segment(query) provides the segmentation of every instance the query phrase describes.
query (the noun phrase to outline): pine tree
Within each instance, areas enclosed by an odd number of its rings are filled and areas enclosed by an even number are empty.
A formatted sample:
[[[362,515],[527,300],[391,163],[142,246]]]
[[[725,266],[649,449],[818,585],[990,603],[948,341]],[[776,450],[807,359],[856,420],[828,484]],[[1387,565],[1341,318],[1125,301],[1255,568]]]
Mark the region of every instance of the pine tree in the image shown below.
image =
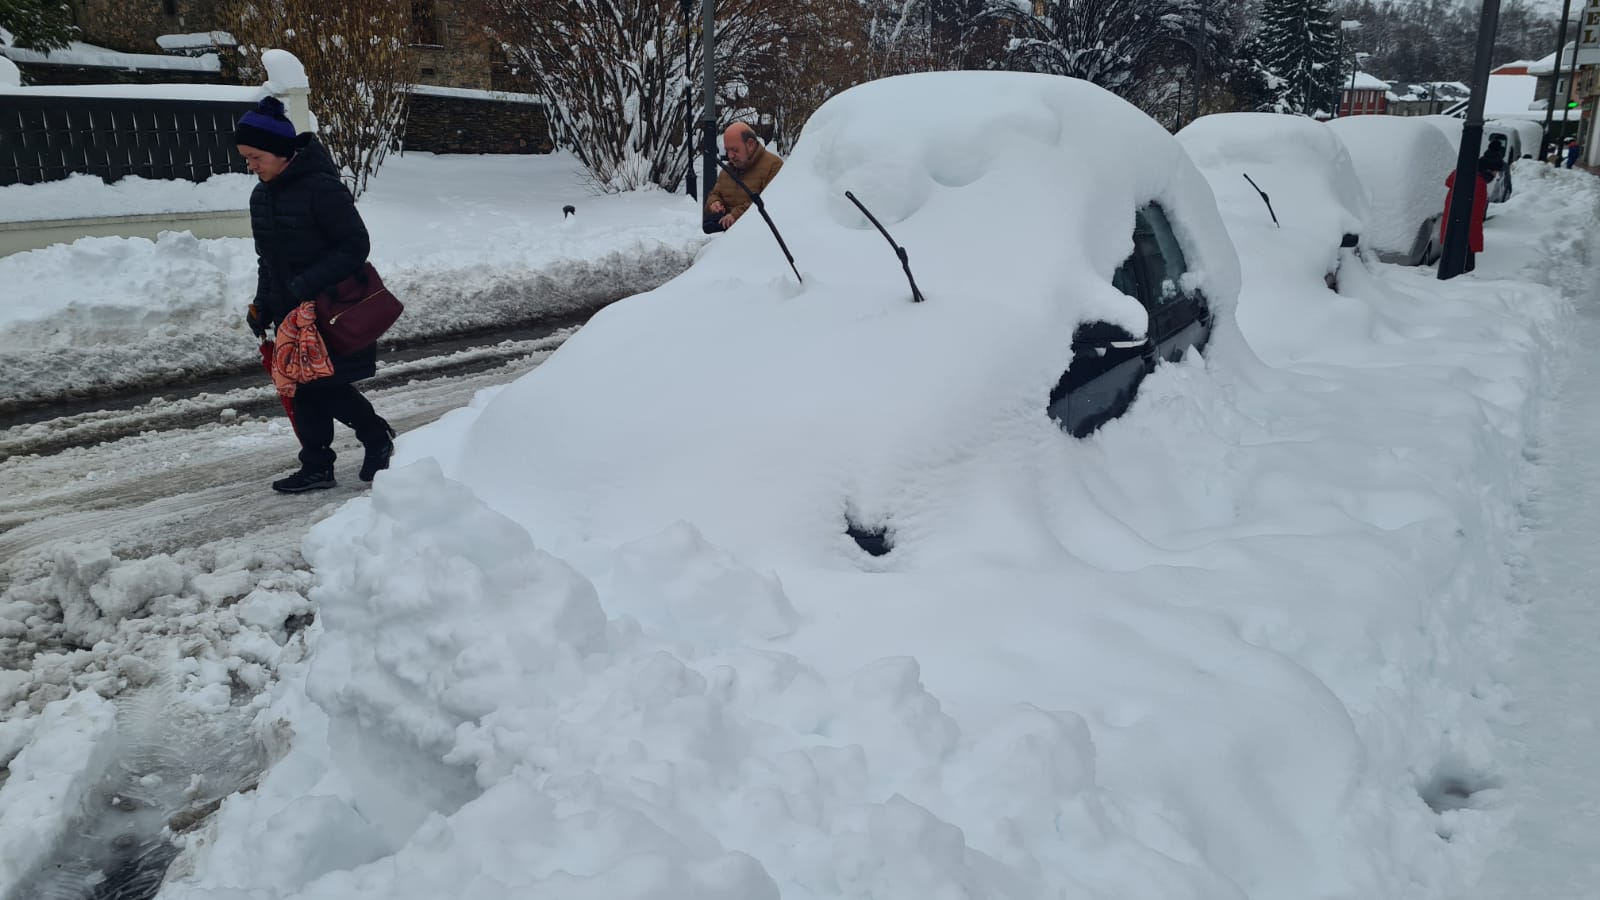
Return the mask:
[[[1262,28],[1261,32],[1262,60],[1270,72],[1279,80],[1278,107],[1281,111],[1311,115],[1319,110],[1331,111],[1337,103],[1342,70],[1338,27],[1328,0],[1265,0],[1261,10]]]
[[[66,3],[58,0],[0,0],[0,28],[12,33],[14,44],[18,47],[45,51],[64,48],[76,33],[70,8]]]

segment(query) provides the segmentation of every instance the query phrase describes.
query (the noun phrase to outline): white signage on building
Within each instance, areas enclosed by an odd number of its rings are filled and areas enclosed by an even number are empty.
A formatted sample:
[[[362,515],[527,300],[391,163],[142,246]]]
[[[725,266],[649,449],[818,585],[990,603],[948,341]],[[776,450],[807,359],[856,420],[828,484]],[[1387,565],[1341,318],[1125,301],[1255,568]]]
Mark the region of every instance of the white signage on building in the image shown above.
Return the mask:
[[[1600,49],[1600,0],[1589,0],[1583,10],[1580,22],[1579,41],[1578,45],[1580,50],[1595,49]]]

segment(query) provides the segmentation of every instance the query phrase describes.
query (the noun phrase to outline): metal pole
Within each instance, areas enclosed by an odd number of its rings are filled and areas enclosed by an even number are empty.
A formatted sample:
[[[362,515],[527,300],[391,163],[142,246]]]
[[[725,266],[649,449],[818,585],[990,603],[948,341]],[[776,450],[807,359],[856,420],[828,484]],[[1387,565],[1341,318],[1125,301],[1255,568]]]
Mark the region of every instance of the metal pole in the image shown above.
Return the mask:
[[[1352,71],[1350,80],[1349,95],[1349,101],[1352,115],[1354,113],[1356,82],[1356,77],[1359,64],[1359,53],[1352,48]]]
[[[702,130],[703,182],[708,198],[716,180],[717,164],[715,74],[715,0],[703,0],[703,72],[704,84],[703,109],[701,123]]]
[[[1342,19],[1339,24],[1338,51],[1338,58],[1342,63],[1343,55],[1344,34],[1346,30],[1344,26],[1344,22]],[[1336,101],[1334,105],[1333,114],[1333,118],[1338,118],[1341,114],[1341,103]],[[1354,71],[1352,71],[1351,89],[1353,92],[1354,80]]]
[[[1469,98],[1465,123],[1463,127],[1451,201],[1445,213],[1447,223],[1443,250],[1438,269],[1438,278],[1442,280],[1455,277],[1464,271],[1469,247],[1469,227],[1477,186],[1477,159],[1484,128],[1483,113],[1499,13],[1499,0],[1483,0],[1473,71],[1472,91]]]
[[[1200,43],[1197,52],[1197,83],[1194,93],[1192,114],[1190,118],[1191,122],[1197,120],[1200,116],[1200,104],[1201,94],[1208,75],[1207,68],[1209,46],[1208,35],[1208,0],[1201,0],[1200,9],[1200,32],[1199,37]]]
[[[1570,124],[1572,98],[1575,90],[1575,84],[1579,53],[1582,41],[1582,31],[1578,30],[1574,37],[1572,59],[1569,76],[1567,80],[1567,99],[1563,107],[1564,113],[1564,123]]]
[[[692,58],[690,47],[690,38],[693,0],[681,0],[680,6],[683,17],[683,50],[685,66],[685,77],[684,96],[686,121],[685,144],[686,163],[685,182],[686,195],[693,197],[698,195],[694,148],[695,142],[695,112],[693,107]]]
[[[1559,148],[1552,133],[1553,115],[1557,100],[1557,85],[1560,81],[1561,55],[1564,49],[1568,18],[1570,14],[1571,0],[1563,0],[1561,19],[1558,27],[1557,48],[1552,69],[1552,78],[1547,105],[1547,111],[1544,123],[1543,138],[1545,144]],[[1539,161],[1544,162],[1543,146],[1541,149]]]

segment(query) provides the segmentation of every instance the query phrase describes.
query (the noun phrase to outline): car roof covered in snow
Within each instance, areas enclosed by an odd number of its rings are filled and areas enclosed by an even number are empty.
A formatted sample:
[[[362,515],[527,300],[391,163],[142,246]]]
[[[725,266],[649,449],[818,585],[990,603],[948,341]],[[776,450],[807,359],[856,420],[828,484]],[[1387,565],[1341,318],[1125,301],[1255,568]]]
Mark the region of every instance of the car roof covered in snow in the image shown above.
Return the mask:
[[[806,278],[800,285],[754,208],[706,249],[691,270],[656,291],[623,300],[600,313],[543,366],[504,390],[477,415],[452,473],[540,538],[580,532],[611,542],[655,533],[681,518],[696,522],[713,542],[736,549],[781,545],[802,552],[819,541],[842,541],[847,508],[872,521],[905,515],[938,507],[942,471],[971,461],[979,447],[1002,448],[1019,464],[1064,439],[1046,412],[1049,393],[1071,360],[1071,336],[1079,323],[1102,319],[1144,333],[1145,310],[1110,284],[1114,271],[1131,252],[1136,209],[1161,203],[1187,256],[1188,286],[1203,290],[1215,310],[1226,315],[1238,294],[1238,261],[1203,177],[1171,135],[1130,104],[1084,81],[1045,75],[965,72],[903,76],[857,86],[832,98],[812,117],[794,151],[763,197]],[[853,191],[905,248],[926,302],[915,303],[896,253],[844,194]]]
[[[1354,116],[1336,119],[1326,123],[1347,147],[1356,170],[1369,192],[1373,209],[1363,240],[1368,246],[1385,253],[1408,253],[1424,220],[1442,211],[1446,194],[1445,179],[1455,165],[1455,152],[1450,141],[1437,125],[1425,120],[1433,117]]]
[[[1201,117],[1184,128],[1176,137],[1210,182],[1220,210],[1237,242],[1241,227],[1263,232],[1262,238],[1275,248],[1271,255],[1281,257],[1284,253],[1311,254],[1306,263],[1318,277],[1335,265],[1342,236],[1363,233],[1370,213],[1367,192],[1342,141],[1323,124],[1305,117],[1270,113],[1227,113]],[[1271,211],[1256,188],[1270,198]],[[1246,267],[1257,260],[1245,259]]]

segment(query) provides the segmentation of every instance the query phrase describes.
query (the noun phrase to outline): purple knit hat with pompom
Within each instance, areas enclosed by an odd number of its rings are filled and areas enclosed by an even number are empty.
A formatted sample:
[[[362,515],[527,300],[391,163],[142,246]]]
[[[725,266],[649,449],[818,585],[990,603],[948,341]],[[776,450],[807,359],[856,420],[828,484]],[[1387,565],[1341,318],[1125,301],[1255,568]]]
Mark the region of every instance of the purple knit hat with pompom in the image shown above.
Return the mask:
[[[235,143],[257,148],[284,158],[292,157],[296,151],[295,140],[297,133],[296,128],[287,118],[284,106],[276,97],[268,96],[261,99],[253,110],[244,114],[238,121],[235,133]]]

